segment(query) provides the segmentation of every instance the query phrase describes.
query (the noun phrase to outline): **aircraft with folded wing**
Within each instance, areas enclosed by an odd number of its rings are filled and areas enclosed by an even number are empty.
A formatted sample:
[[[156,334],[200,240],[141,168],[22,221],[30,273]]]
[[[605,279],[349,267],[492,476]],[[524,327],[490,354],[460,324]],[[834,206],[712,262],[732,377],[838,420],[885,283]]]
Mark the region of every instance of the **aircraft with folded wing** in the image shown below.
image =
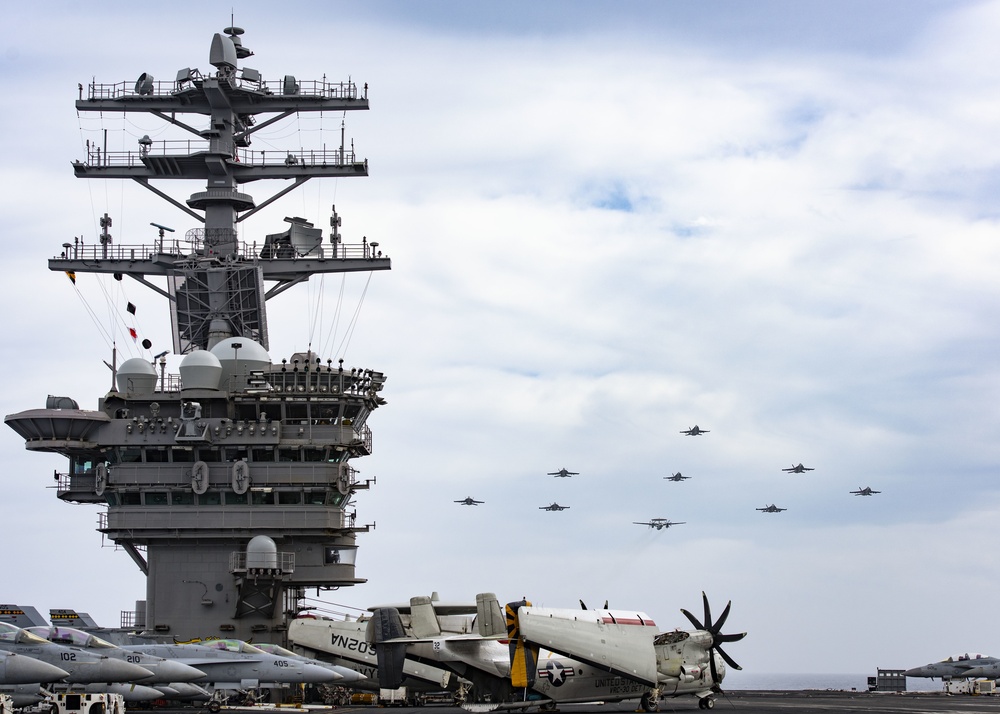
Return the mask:
[[[720,646],[743,638],[746,634],[724,635],[720,631],[731,610],[729,605],[714,623],[705,594],[703,622],[682,610],[696,630],[661,632],[649,616],[637,611],[534,608],[524,600],[507,605],[505,617],[493,593],[477,595],[476,633],[444,629],[430,598],[413,598],[404,618],[396,607],[373,608],[367,624],[305,618],[293,620],[288,633],[296,647],[332,658],[362,659],[382,688],[392,689],[413,681],[417,666],[454,675],[447,683],[465,709],[478,712],[555,703],[640,700],[647,712],[655,710],[661,697],[689,695],[697,697],[701,708],[712,708],[727,666],[739,667]]]

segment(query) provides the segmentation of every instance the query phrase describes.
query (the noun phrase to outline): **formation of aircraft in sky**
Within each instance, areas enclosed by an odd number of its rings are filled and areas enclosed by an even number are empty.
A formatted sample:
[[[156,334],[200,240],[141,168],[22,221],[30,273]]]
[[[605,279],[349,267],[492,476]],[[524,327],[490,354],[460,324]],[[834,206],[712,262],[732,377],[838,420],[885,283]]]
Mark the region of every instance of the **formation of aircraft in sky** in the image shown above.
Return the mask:
[[[851,491],[852,494],[857,495],[865,496],[869,496],[881,493],[881,491],[874,490],[870,487],[859,488],[859,489],[855,491]]]
[[[485,501],[478,501],[471,497],[467,497],[464,499],[453,501],[456,503],[469,506],[473,506],[485,503]]]
[[[695,629],[660,631],[652,617],[639,611],[580,608],[538,608],[523,600],[501,607],[494,593],[479,593],[475,607],[444,606],[427,596],[411,598],[408,605],[374,607],[356,621],[298,618],[290,622],[289,637],[297,648],[354,669],[368,677],[360,686],[372,689],[397,689],[453,692],[462,707],[470,711],[519,708],[529,704],[547,708],[577,702],[638,700],[645,711],[656,711],[661,697],[694,696],[705,710],[713,707],[728,666],[740,669],[721,645],[742,639],[746,633],[723,634],[721,630],[732,607],[728,603],[721,616],[713,621],[707,598],[703,595],[705,615],[702,621],[681,609]]]
[[[762,508],[758,508],[755,510],[767,513],[776,513],[781,512],[787,510],[786,508],[780,508],[773,504],[771,504]]]
[[[673,522],[665,518],[652,518],[646,522],[633,522],[633,524],[649,526],[649,528],[659,530],[668,528],[677,525],[685,524],[687,522]]]
[[[781,471],[791,473],[803,473],[808,471],[816,470],[813,468],[806,467],[801,463],[800,463],[789,468],[783,468]]]

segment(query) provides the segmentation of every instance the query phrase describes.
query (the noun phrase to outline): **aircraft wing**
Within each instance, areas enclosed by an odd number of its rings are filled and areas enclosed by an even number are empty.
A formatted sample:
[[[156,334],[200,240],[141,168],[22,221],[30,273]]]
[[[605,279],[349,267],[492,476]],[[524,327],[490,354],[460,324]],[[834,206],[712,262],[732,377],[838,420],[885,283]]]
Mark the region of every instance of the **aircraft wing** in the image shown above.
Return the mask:
[[[547,608],[521,607],[518,613],[520,633],[526,640],[557,653],[588,663],[597,668],[652,687],[657,685],[657,669],[653,640],[658,631],[654,625],[618,624],[596,612],[575,610],[571,611]]]

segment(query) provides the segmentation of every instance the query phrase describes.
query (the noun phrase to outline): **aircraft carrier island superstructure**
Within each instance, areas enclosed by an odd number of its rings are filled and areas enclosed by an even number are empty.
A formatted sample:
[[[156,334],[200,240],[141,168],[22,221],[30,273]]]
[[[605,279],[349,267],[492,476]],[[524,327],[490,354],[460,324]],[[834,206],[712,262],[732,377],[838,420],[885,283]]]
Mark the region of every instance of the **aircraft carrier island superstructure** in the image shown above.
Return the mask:
[[[241,241],[238,224],[313,177],[367,176],[367,161],[356,159],[352,144],[331,150],[255,151],[249,148],[254,132],[301,112],[368,110],[367,91],[350,82],[300,81],[290,74],[271,82],[240,62],[253,54],[241,42],[242,29],[231,27],[211,39],[208,73],[185,67],[169,82],[144,73],[136,81],[80,86],[78,112],[140,112],[168,123],[165,129],[189,135],[179,141],[140,138],[134,151],[111,153],[102,142],[87,142],[86,159],[72,164],[80,179],[134,179],[198,223],[179,240],[168,227],[151,224],[149,245],[128,245],[112,240],[107,213],[97,241],[66,243],[48,268],[70,274],[99,273],[132,278],[170,301],[174,352],[182,356],[178,375],[167,374],[165,354],[131,358],[116,366],[112,388],[91,412],[68,397],[49,397],[46,407],[6,416],[5,421],[26,440],[26,449],[68,456],[68,472],[58,474],[57,497],[68,502],[106,505],[98,529],[131,556],[146,577],[145,615],[139,608],[136,629],[180,640],[218,636],[280,642],[307,588],[330,588],[364,582],[355,575],[356,534],[369,527],[357,525],[352,497],[371,483],[359,481],[350,460],[372,452],[368,416],[382,403],[383,374],[305,352],[271,363],[264,302],[316,274],[390,269],[376,242],[345,243],[334,210],[328,243],[310,221],[294,216],[277,233]],[[205,180],[206,187],[181,203],[152,183],[169,179]],[[259,204],[239,187],[263,178],[293,181]]]

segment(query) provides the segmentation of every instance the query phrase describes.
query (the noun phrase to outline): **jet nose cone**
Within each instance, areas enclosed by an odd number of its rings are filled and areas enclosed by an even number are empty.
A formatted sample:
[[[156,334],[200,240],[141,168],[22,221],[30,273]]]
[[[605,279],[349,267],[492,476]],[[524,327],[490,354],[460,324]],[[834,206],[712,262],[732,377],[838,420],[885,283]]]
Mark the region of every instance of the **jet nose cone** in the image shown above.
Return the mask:
[[[307,663],[303,666],[302,673],[302,683],[316,684],[319,683],[327,683],[342,680],[341,676],[332,670],[321,666]]]
[[[154,672],[155,682],[168,682],[172,683],[191,682],[206,679],[205,673],[198,669],[184,663],[170,660],[162,660],[153,665],[143,665],[148,669]]]
[[[346,684],[360,681],[366,679],[365,675],[364,675],[359,672],[343,667],[334,667],[334,671],[335,671],[342,676],[341,684]]]
[[[153,672],[141,666],[112,658],[106,658],[101,660],[97,668],[100,674],[99,678],[91,681],[104,682],[131,682],[143,680],[153,677]]]
[[[905,671],[904,675],[908,677],[920,677],[924,676],[924,667],[915,667],[917,668],[912,668]]]
[[[69,676],[68,672],[51,664],[24,655],[12,654],[5,658],[0,666],[5,675],[3,681],[9,684],[38,684],[58,681]]]

